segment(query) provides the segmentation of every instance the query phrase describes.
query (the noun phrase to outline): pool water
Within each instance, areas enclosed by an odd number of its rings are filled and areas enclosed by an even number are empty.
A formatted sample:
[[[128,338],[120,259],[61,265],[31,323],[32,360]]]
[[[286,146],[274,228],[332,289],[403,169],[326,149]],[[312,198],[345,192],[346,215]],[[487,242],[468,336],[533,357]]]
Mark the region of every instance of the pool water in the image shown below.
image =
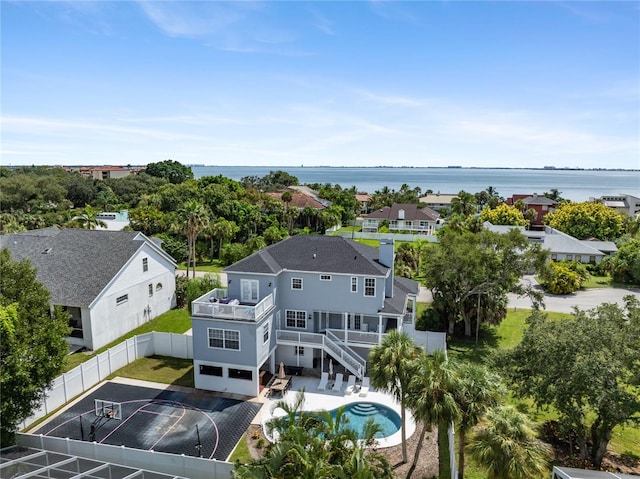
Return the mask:
[[[371,418],[381,427],[381,431],[375,435],[378,438],[384,438],[390,436],[400,430],[401,426],[401,417],[393,410],[381,404],[368,402],[354,402],[346,405],[343,414],[349,418],[348,426],[357,432],[361,438],[366,421]],[[330,411],[331,415],[335,418],[338,408]]]

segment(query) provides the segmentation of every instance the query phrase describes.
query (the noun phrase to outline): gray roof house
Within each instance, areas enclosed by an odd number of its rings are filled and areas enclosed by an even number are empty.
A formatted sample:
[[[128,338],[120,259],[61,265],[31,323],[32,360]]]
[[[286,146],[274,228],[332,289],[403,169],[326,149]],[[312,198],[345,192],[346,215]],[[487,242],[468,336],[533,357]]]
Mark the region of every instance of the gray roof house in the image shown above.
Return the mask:
[[[416,281],[393,276],[394,240],[382,240],[378,249],[336,236],[297,235],[270,246],[226,268],[227,288],[213,290],[192,302],[192,324],[195,384],[199,388],[255,396],[283,362],[290,370],[312,374],[327,369],[328,358],[346,373],[361,377],[365,375],[369,350],[380,342],[387,332],[394,329],[412,331],[415,319],[415,304],[419,286]]]
[[[79,348],[98,349],[147,321],[171,309],[175,304],[175,261],[161,249],[160,245],[139,232],[72,229],[60,229],[53,227],[0,236],[0,248],[7,248],[14,260],[28,259],[37,271],[37,278],[50,291],[52,304],[64,307],[71,315],[70,324],[72,330],[69,342]]]
[[[567,260],[585,263],[599,263],[606,255],[615,254],[617,248],[613,242],[605,241],[601,241],[579,240],[569,235],[555,229],[547,226],[544,231],[531,230],[527,230],[523,227],[512,226],[508,225],[494,225],[485,221],[484,226],[492,231],[501,233],[505,233],[515,228],[521,231],[527,238],[530,242],[542,244],[543,249],[547,249],[550,255],[550,259],[557,261]]]
[[[432,235],[440,224],[440,214],[426,206],[415,204],[394,204],[390,207],[387,206],[371,212],[363,219],[362,232],[378,232],[382,222],[388,222],[389,232],[396,233],[406,231],[410,233]]]

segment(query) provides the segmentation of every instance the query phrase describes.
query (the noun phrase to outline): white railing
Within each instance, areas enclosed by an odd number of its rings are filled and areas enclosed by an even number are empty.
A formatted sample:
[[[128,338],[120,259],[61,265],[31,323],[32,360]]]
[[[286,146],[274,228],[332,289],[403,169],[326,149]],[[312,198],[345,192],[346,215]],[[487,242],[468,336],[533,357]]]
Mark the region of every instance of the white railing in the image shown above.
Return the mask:
[[[274,306],[274,301],[273,294],[268,295],[255,305],[226,304],[219,301],[223,298],[219,297],[220,291],[225,291],[227,290],[216,289],[192,302],[192,316],[222,319],[229,319],[249,321],[255,321],[259,319]]]
[[[364,358],[345,343],[337,336],[333,332],[331,329],[327,329],[326,334],[329,339],[337,343],[348,352],[364,365],[366,365],[366,359]]]
[[[366,361],[359,356],[355,357],[345,350],[342,345],[328,338],[326,335],[318,333],[298,332],[283,330],[276,330],[276,342],[280,345],[305,345],[322,347],[327,352],[335,359],[339,361],[354,374],[363,374],[366,369]]]
[[[362,345],[376,345],[380,342],[380,337],[384,337],[387,333],[366,332],[355,330],[347,330],[345,334],[345,329],[326,329],[339,339],[339,341],[351,343],[358,343]]]

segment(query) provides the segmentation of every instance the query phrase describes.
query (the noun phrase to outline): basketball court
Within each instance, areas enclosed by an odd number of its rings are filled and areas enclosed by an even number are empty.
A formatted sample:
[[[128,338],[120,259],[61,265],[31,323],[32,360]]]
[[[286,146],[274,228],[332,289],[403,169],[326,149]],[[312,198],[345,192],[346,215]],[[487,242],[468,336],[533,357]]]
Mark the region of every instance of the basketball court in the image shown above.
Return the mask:
[[[189,392],[165,390],[108,382],[60,413],[32,433],[38,434],[148,450],[222,460],[227,459],[261,407],[260,403],[250,402],[220,397],[212,393],[199,390]]]

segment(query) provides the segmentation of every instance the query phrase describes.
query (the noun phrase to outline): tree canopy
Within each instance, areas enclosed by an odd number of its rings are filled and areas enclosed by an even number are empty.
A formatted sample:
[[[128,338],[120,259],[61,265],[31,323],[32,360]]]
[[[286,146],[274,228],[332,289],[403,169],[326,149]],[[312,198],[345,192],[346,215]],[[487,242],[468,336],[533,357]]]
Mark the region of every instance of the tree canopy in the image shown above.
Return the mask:
[[[514,206],[510,206],[505,203],[503,203],[493,208],[489,207],[485,207],[480,214],[480,218],[483,222],[487,221],[495,225],[504,225],[527,226],[529,223],[524,217],[521,211]]]
[[[462,320],[465,336],[472,337],[472,321],[477,319],[476,329],[482,320],[492,323],[498,323],[505,316],[507,293],[512,292],[528,295],[537,301],[541,299],[540,294],[519,282],[520,277],[528,271],[543,269],[547,254],[539,245],[528,243],[527,238],[515,229],[506,234],[500,234],[483,229],[477,233],[445,227],[441,231],[438,245],[426,249],[423,253],[423,264],[426,286],[433,291],[433,306],[436,311],[441,311],[449,325],[449,332],[453,334],[455,324]]]
[[[618,212],[600,203],[584,202],[578,203],[566,202],[560,204],[555,211],[547,214],[544,219],[545,224],[574,237],[580,239],[596,238],[600,240],[612,240],[622,235],[624,222],[622,217]]]
[[[552,406],[559,414],[559,422],[566,436],[575,433],[583,460],[589,458],[596,467],[600,466],[614,426],[640,422],[640,386],[638,382],[640,375],[640,303],[634,296],[627,296],[625,308],[612,304],[603,304],[589,311],[575,310],[572,318],[567,320],[551,320],[539,311],[530,317],[521,343],[515,348],[500,355],[497,359],[517,396],[531,398],[540,409]]]
[[[193,178],[194,176],[190,167],[183,165],[179,162],[170,159],[154,163],[149,163],[144,171],[149,175],[162,178],[163,178],[173,184],[178,184]]]
[[[51,312],[49,291],[36,278],[36,273],[27,260],[17,262],[11,259],[10,252],[6,248],[0,251],[0,335],[2,339],[2,347],[0,351],[0,383],[2,387],[0,398],[0,415],[1,443],[3,447],[12,443],[15,432],[19,424],[30,416],[35,408],[44,397],[46,391],[61,370],[68,348],[65,338],[69,335],[68,316],[58,306]]]
[[[281,409],[285,414],[268,422],[268,429],[272,435],[277,436],[277,441],[267,447],[264,458],[248,464],[236,464],[233,471],[233,477],[237,479],[261,478],[288,479],[307,478],[311,479],[320,478],[389,479],[394,477],[392,469],[385,457],[371,447],[376,443],[375,436],[380,427],[371,420],[366,422],[362,431],[357,431],[350,426],[344,412],[344,406],[339,408],[334,418],[328,411],[303,411],[304,392],[302,389],[291,404],[284,400],[276,404],[275,409]]]
[[[612,275],[615,281],[639,285],[640,283],[640,238],[636,238],[628,241],[621,245],[611,263]]]

